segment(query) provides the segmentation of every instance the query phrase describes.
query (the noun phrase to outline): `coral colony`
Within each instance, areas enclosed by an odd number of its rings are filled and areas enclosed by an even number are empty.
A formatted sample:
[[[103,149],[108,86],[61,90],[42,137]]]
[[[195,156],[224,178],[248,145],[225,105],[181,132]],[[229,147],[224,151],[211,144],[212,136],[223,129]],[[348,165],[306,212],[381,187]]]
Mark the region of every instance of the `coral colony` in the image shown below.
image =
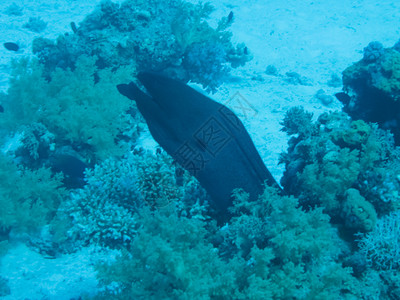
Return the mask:
[[[204,100],[204,107],[198,112],[205,113],[212,100],[185,86],[188,81],[197,82],[212,93],[228,78],[232,69],[245,65],[252,57],[246,45],[232,43],[229,27],[236,19],[229,10],[214,28],[206,21],[213,9],[210,4],[192,4],[177,0],[128,0],[120,4],[105,0],[79,24],[71,23],[71,31],[53,40],[37,37],[31,45],[35,58],[13,61],[8,92],[0,94],[0,183],[0,255],[5,256],[15,241],[23,241],[31,249],[44,257],[56,259],[76,253],[86,247],[95,246],[102,251],[116,251],[114,259],[102,258],[95,261],[98,288],[75,296],[90,299],[400,299],[400,262],[400,165],[399,160],[400,42],[391,48],[385,48],[378,42],[372,42],[364,50],[363,58],[343,71],[343,92],[336,95],[344,104],[344,110],[321,114],[315,121],[312,114],[299,107],[290,108],[282,121],[282,129],[290,137],[288,149],[281,154],[280,161],[285,167],[280,187],[258,184],[257,194],[245,190],[247,177],[230,186],[229,167],[247,168],[250,175],[260,164],[248,155],[248,150],[214,158],[220,168],[208,164],[197,181],[181,161],[175,161],[168,151],[170,142],[162,140],[164,130],[173,138],[193,128],[168,119],[163,110],[138,109],[135,102],[120,94],[116,86],[134,81],[138,85],[137,74],[150,70],[176,84],[179,101]],[[218,190],[209,178],[228,180],[223,187],[235,187],[222,212],[212,197]],[[152,87],[151,94],[128,93],[135,101],[140,94],[144,99],[169,100],[174,113],[178,99],[165,95],[168,86]],[[147,124],[161,147],[149,152],[141,147],[140,141],[148,132]],[[46,22],[32,17],[24,26],[31,31],[40,32],[46,29]],[[11,294],[9,278],[0,276],[0,297]],[[292,71],[285,80],[290,83],[308,85],[307,79]],[[195,131],[204,138],[195,140],[197,150],[210,151],[205,132]],[[9,15],[20,16],[23,10],[14,4],[7,9]],[[3,46],[10,51],[18,51],[18,45],[9,41]],[[187,120],[208,120],[194,112]],[[341,85],[340,79],[332,75],[331,86]],[[276,68],[268,66],[267,73],[278,76]],[[321,92],[318,97],[333,101]],[[242,145],[235,135],[237,145]]]

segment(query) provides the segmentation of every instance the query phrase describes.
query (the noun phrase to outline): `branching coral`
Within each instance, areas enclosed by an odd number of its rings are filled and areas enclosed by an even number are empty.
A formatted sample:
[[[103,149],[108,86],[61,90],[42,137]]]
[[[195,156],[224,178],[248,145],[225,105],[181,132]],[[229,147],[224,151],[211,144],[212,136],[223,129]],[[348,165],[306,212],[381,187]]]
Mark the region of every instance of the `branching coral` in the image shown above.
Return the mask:
[[[281,123],[282,127],[282,131],[287,132],[287,134],[292,135],[299,134],[297,135],[304,136],[308,135],[314,131],[312,121],[313,114],[308,112],[304,111],[303,107],[294,107],[287,112],[284,119]]]
[[[400,266],[400,212],[396,212],[386,216],[385,216],[377,222],[376,227],[370,232],[361,236],[359,243],[360,250],[365,256],[369,264],[379,270],[397,270]]]
[[[343,110],[349,114],[354,119],[361,119],[368,122],[377,122],[381,128],[389,129],[394,133],[396,144],[400,144],[400,132],[398,128],[400,107],[400,52],[396,50],[396,46],[392,48],[385,48],[378,42],[371,42],[364,50],[364,58],[349,67],[343,71],[343,89],[347,96],[338,97],[344,104]]]
[[[128,246],[136,233],[137,227],[136,215],[137,211],[143,204],[143,199],[138,189],[138,184],[137,173],[131,156],[121,160],[109,159],[105,160],[101,165],[96,165],[93,170],[87,169],[85,179],[86,183],[85,187],[72,193],[70,201],[65,202],[52,225],[54,230],[61,228],[60,224],[70,220],[70,224],[65,224],[64,228],[67,232],[62,237],[56,237],[59,243],[72,242],[80,245],[84,245],[90,242],[114,248],[118,248],[124,246]],[[60,232],[54,232],[54,236],[59,236]]]
[[[153,209],[157,209],[171,205],[177,205],[180,216],[181,215],[194,218],[207,219],[206,213],[209,211],[208,202],[208,197],[205,191],[200,185],[195,178],[174,163],[171,157],[165,152],[161,151],[154,155],[149,152],[140,152],[133,157],[138,177],[138,189],[147,205]]]
[[[180,185],[176,184],[177,176],[170,157],[163,152],[155,155],[145,151],[134,154],[129,154],[121,158],[110,158],[90,169],[86,169],[85,180],[86,184],[83,189],[72,191],[70,201],[65,202],[60,209],[56,218],[52,223],[53,240],[66,250],[71,245],[81,246],[90,243],[94,243],[113,248],[120,248],[125,247],[129,248],[137,233],[138,228],[143,225],[138,221],[138,214],[143,207],[153,210],[176,205],[178,214],[199,219],[205,219],[204,215],[207,211],[205,196],[200,193],[198,187],[189,174],[184,174]]]
[[[220,85],[228,74],[230,69],[227,66],[227,57],[225,50],[221,44],[216,44],[208,41],[200,44],[196,43],[189,46],[183,59],[183,65],[187,71],[190,79],[195,82],[203,83],[204,86],[212,87],[211,90],[215,92],[215,87]]]
[[[172,158],[164,152],[155,155],[149,152],[144,152],[134,157],[138,175],[140,179],[138,189],[149,206],[154,208],[167,206],[171,203],[175,203],[183,197],[184,191],[183,187],[176,184],[175,168],[172,164]]]

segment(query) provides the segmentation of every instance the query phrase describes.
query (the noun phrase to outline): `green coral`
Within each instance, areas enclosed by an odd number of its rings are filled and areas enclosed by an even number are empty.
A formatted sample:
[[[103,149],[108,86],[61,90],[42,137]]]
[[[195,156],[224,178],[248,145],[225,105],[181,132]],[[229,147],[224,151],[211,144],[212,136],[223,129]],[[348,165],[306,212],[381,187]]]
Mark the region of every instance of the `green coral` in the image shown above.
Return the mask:
[[[298,206],[298,200],[293,197],[281,197],[269,187],[257,202],[248,202],[248,194],[237,191],[235,205],[232,209],[233,219],[221,228],[200,219],[180,216],[176,206],[172,205],[153,211],[146,208],[140,211],[138,221],[141,225],[129,251],[124,251],[115,261],[97,265],[98,274],[102,287],[97,299],[129,299],[134,298],[161,299],[286,299],[290,298],[303,299],[354,299],[363,295],[362,286],[351,274],[351,268],[341,267],[340,254],[336,247],[340,243],[336,231],[329,223],[329,217],[320,209],[304,212]]]
[[[16,233],[26,233],[37,234],[44,225],[49,224],[54,217],[59,206],[66,197],[66,192],[62,187],[62,176],[59,174],[54,175],[49,169],[43,168],[33,171],[14,164],[11,159],[0,153],[0,179],[1,183],[0,190],[0,230],[7,232],[11,230]]]
[[[286,113],[284,118],[280,125],[284,126],[280,129],[290,135],[298,134],[301,136],[308,135],[314,130],[312,122],[313,114],[305,111],[303,107],[293,107]]]
[[[299,174],[300,183],[304,189],[303,192],[311,199],[315,199],[315,201],[320,201],[322,206],[325,208],[327,213],[331,215],[336,215],[340,214],[341,204],[339,200],[339,197],[356,182],[360,171],[360,166],[358,160],[359,151],[355,150],[351,151],[346,148],[343,149],[337,148],[332,145],[332,149],[329,149],[324,155],[320,161],[305,166],[303,172]]]
[[[393,49],[387,49],[379,60],[378,65],[377,73],[371,73],[373,87],[374,86],[386,93],[392,95],[396,95],[394,99],[397,100],[396,101],[400,99],[400,52]]]
[[[243,65],[252,58],[247,48],[242,44],[234,45],[231,41],[231,33],[227,30],[234,19],[226,17],[221,19],[216,28],[211,27],[206,20],[213,9],[209,3],[194,4],[178,0],[145,0],[141,1],[127,0],[119,4],[108,1],[102,1],[98,7],[81,22],[79,27],[73,26],[73,33],[62,35],[54,42],[41,38],[35,39],[33,47],[34,52],[45,67],[46,74],[50,75],[56,67],[74,69],[78,58],[82,55],[92,56],[95,52],[98,58],[96,64],[100,69],[107,68],[118,68],[122,66],[129,65],[140,71],[145,70],[155,70],[186,82],[190,80],[200,83],[206,88],[214,90],[222,83],[222,76],[229,72],[228,63],[234,68]],[[184,59],[193,52],[202,55],[197,65],[192,63],[188,64],[183,63]],[[222,50],[215,53],[202,50],[208,44]]]
[[[235,282],[235,275],[243,265],[228,264],[218,257],[218,254],[207,239],[207,232],[204,227],[205,223],[197,219],[191,219],[184,217],[180,217],[169,207],[165,207],[157,211],[142,210],[140,223],[143,224],[131,246],[130,252],[122,255],[113,264],[102,264],[97,266],[99,277],[105,291],[97,298],[102,299],[132,299],[136,298],[157,299],[208,299],[212,298],[225,299],[238,294]]]
[[[345,145],[351,148],[354,147],[365,144],[367,141],[372,130],[370,125],[369,125],[365,122],[362,120],[355,120],[357,121],[352,121],[350,124],[350,128],[347,130],[342,134],[336,135],[336,140],[334,141],[338,143],[342,142]]]
[[[281,182],[287,191],[299,197],[305,207],[321,206],[336,221],[344,219],[343,223],[347,229],[366,231],[372,230],[378,215],[382,215],[394,210],[399,206],[399,198],[389,191],[395,191],[400,188],[397,176],[400,170],[397,161],[399,150],[394,145],[392,135],[380,129],[374,124],[369,124],[361,120],[353,121],[345,113],[335,112],[321,115],[315,123],[296,122],[299,109],[291,109],[287,114],[284,123],[286,130],[293,135],[299,132],[296,126],[302,128],[299,124],[304,124],[305,129],[301,129],[303,133],[290,139],[288,152],[281,156],[281,161],[286,164],[286,170]],[[287,129],[291,122],[295,124],[291,130]],[[354,197],[357,190],[359,197]]]
[[[392,48],[387,48],[383,50],[383,54],[379,56],[376,60],[369,61],[361,60],[343,71],[343,85],[345,90],[349,92],[354,90],[361,95],[365,94],[361,91],[366,88],[372,88],[370,92],[372,93],[381,92],[386,95],[392,97],[387,99],[383,98],[385,100],[392,100],[396,101],[400,99],[400,52],[399,52]]]
[[[121,153],[123,146],[118,137],[126,131],[131,131],[131,127],[135,127],[135,122],[132,116],[127,113],[130,103],[129,99],[120,95],[115,86],[130,77],[127,69],[121,67],[117,72],[109,69],[97,70],[94,57],[81,57],[78,61],[75,71],[58,69],[53,73],[50,81],[46,80],[43,68],[37,61],[22,60],[13,64],[10,82],[10,87],[3,103],[5,111],[0,122],[3,126],[13,131],[24,131],[24,126],[30,126],[35,123],[40,124],[48,130],[49,134],[54,135],[55,143],[59,146],[70,145],[81,153],[88,161],[106,157],[110,155]]]
[[[366,201],[364,197],[360,195],[360,193],[357,189],[351,188],[344,193],[345,197],[343,204],[342,211],[342,215],[345,221],[347,227],[355,230],[363,232],[367,232],[373,230],[375,225],[377,221],[377,214],[372,204]]]

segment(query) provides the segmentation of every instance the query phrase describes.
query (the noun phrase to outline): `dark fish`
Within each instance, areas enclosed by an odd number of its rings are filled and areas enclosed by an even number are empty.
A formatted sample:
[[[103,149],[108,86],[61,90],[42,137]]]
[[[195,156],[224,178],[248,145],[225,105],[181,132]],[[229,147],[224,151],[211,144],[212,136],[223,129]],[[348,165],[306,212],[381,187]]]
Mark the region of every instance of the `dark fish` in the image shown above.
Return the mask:
[[[6,49],[10,51],[14,51],[15,52],[19,50],[19,46],[15,43],[11,42],[7,42],[3,44]]]
[[[340,93],[336,93],[335,96],[342,104],[347,105],[349,104],[351,99],[349,95],[343,92],[338,92]]]
[[[233,12],[231,11],[228,16],[227,19],[227,23],[229,23],[233,21],[233,16],[234,18]]]
[[[0,113],[3,113],[4,112],[4,108],[1,104],[0,106]]]
[[[87,166],[84,162],[77,158],[71,155],[65,154],[57,154],[50,158],[50,163],[51,167],[54,172],[62,172],[64,176],[64,181],[63,179],[64,185],[68,188],[79,188],[83,187],[85,183],[84,180],[84,172]]]
[[[241,188],[250,194],[250,200],[255,200],[263,191],[265,183],[280,188],[264,164],[243,124],[229,108],[212,100],[181,82],[155,73],[144,72],[138,75],[138,79],[146,88],[149,94],[144,93],[134,83],[117,85],[120,93],[135,101],[139,110],[146,120],[151,134],[164,150],[170,155],[184,168],[197,178],[202,186],[206,189],[216,206],[222,211],[226,213],[228,208],[232,203],[232,189]]]
[[[74,33],[77,33],[78,30],[75,22],[71,22],[70,24],[71,28]]]

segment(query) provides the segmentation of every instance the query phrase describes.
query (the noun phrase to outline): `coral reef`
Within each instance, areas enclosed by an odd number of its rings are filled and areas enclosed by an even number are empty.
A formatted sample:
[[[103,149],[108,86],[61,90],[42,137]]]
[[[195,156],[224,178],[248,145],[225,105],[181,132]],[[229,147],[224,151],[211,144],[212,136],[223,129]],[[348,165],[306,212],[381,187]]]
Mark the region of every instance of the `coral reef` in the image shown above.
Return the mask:
[[[28,233],[35,235],[39,234],[41,227],[49,223],[54,217],[59,206],[66,197],[66,192],[62,185],[62,176],[59,174],[54,175],[49,169],[43,168],[33,171],[17,165],[8,157],[0,152],[0,179],[1,183],[0,190],[0,228],[1,236],[8,238],[8,234],[11,232],[15,235]]]
[[[138,230],[141,225],[138,221],[138,215],[144,208],[155,210],[172,205],[177,205],[179,214],[198,219],[206,219],[205,215],[208,211],[206,201],[206,196],[200,192],[198,185],[188,173],[181,174],[181,181],[178,185],[177,169],[172,163],[172,159],[163,152],[156,155],[144,151],[140,151],[135,154],[129,154],[121,158],[110,158],[97,165],[92,169],[87,169],[84,178],[86,185],[82,188],[71,192],[70,199],[62,204],[56,216],[51,225],[52,242],[56,244],[60,251],[66,252],[75,251],[80,247],[90,244],[95,244],[111,248],[129,248],[136,235]]]
[[[99,264],[97,268],[103,291],[98,295],[97,299],[116,299],[139,298],[153,299],[168,298],[184,299],[194,297],[198,299],[262,299],[283,299],[294,298],[299,299],[322,298],[327,299],[359,297],[365,296],[375,291],[375,287],[363,287],[361,283],[351,275],[351,268],[343,268],[339,260],[341,253],[337,251],[339,240],[336,231],[329,223],[329,217],[319,209],[306,212],[300,209],[296,198],[279,196],[272,188],[267,188],[264,194],[257,202],[249,202],[247,194],[237,190],[235,205],[232,209],[233,217],[229,223],[220,228],[202,220],[179,216],[175,204],[152,212],[147,209],[141,210],[139,222],[143,224],[138,231],[129,251],[124,251],[114,262]]]
[[[97,55],[96,66],[100,68],[117,68],[123,65],[130,65],[139,70],[151,70],[164,73],[172,77],[187,81],[191,80],[199,83],[213,91],[221,84],[222,77],[229,73],[230,66],[234,68],[243,65],[252,58],[247,48],[242,44],[234,46],[230,41],[231,35],[228,29],[232,22],[232,18],[222,18],[215,29],[210,26],[206,20],[213,9],[209,3],[195,5],[178,0],[163,1],[159,0],[155,1],[144,0],[136,1],[127,0],[120,5],[109,1],[103,1],[98,8],[81,22],[79,26],[71,25],[73,32],[60,36],[55,42],[41,38],[34,40],[33,51],[45,66],[48,75],[57,67],[74,69],[79,56],[84,55],[90,56]]]
[[[315,98],[319,100],[323,105],[329,106],[333,102],[334,98],[333,96],[326,94],[326,93],[323,89],[320,89],[316,92],[315,97]]]
[[[350,188],[344,192],[344,198],[342,206],[342,215],[341,215],[344,220],[344,225],[348,228],[359,231],[369,231],[373,230],[377,221],[377,214],[372,204],[367,201],[360,193],[357,189]]]
[[[204,42],[200,44],[196,43],[189,46],[183,59],[182,64],[186,70],[190,79],[195,82],[201,82],[204,86],[208,86],[213,91],[215,91],[215,87],[221,85],[223,81],[229,73],[229,69],[227,66],[227,58],[224,47],[219,44],[213,44],[209,42]]]
[[[275,76],[279,76],[279,72],[277,68],[273,65],[268,65],[266,68],[265,73],[268,75]]]
[[[307,136],[313,133],[316,129],[312,122],[313,114],[305,111],[302,107],[294,107],[286,112],[284,119],[281,123],[282,127],[282,131],[286,132],[289,135],[293,135],[297,134],[301,137]]]
[[[85,180],[86,184],[84,188],[72,192],[69,201],[64,202],[52,224],[52,229],[55,241],[60,244],[60,248],[65,248],[73,243],[76,250],[81,245],[96,244],[113,248],[127,247],[135,235],[137,229],[136,216],[137,211],[143,204],[143,199],[138,189],[136,170],[131,157],[120,160],[108,159],[91,169],[86,169]],[[65,232],[63,235],[58,231],[64,227]]]
[[[53,143],[52,152],[63,146],[71,147],[89,162],[95,162],[108,156],[122,153],[124,143],[121,138],[125,135],[134,140],[137,135],[137,123],[132,115],[127,112],[131,104],[128,99],[120,95],[114,85],[130,77],[129,69],[121,68],[117,71],[106,69],[99,71],[95,66],[95,57],[88,57],[80,56],[74,71],[58,69],[53,73],[51,81],[46,80],[44,75],[43,66],[36,61],[23,60],[14,64],[8,92],[1,100],[5,110],[0,121],[2,126],[12,132],[19,132],[23,143],[28,155],[34,159],[39,158],[40,148],[48,148]]]
[[[234,190],[235,200],[226,223],[222,224],[218,215],[208,204],[208,197],[197,181],[160,149],[153,152],[142,150],[137,142],[143,123],[131,102],[119,94],[115,86],[130,79],[140,69],[160,71],[185,81],[192,80],[214,91],[233,68],[243,65],[252,57],[245,44],[232,45],[228,29],[234,19],[233,12],[221,19],[215,29],[206,22],[213,8],[208,3],[192,4],[174,0],[128,0],[120,4],[105,1],[79,25],[71,23],[72,32],[61,36],[55,41],[39,38],[32,44],[38,60],[14,62],[9,92],[0,95],[1,110],[0,131],[0,258],[15,241],[21,241],[48,259],[92,245],[101,249],[110,248],[121,254],[96,265],[100,289],[97,299],[397,299],[399,294],[400,149],[395,146],[393,135],[381,128],[390,128],[397,139],[398,106],[400,102],[399,42],[393,48],[385,49],[377,41],[364,48],[364,58],[344,72],[345,109],[358,119],[339,112],[325,113],[314,122],[312,114],[299,107],[290,109],[282,122],[283,129],[290,137],[288,152],[280,157],[286,168],[281,182],[288,195],[282,195],[269,186],[254,202],[243,190]],[[294,72],[288,72],[284,79],[291,84],[309,85],[309,80]],[[10,293],[6,276],[0,276],[0,298]],[[315,97],[326,103],[332,100],[320,90]],[[269,66],[266,72],[271,75],[279,75],[275,67]],[[333,76],[330,85],[337,85],[337,78]]]
[[[290,109],[287,113],[283,123],[283,130],[293,136],[289,142],[288,152],[281,156],[281,162],[285,164],[285,172],[281,182],[286,191],[299,197],[301,204],[305,207],[321,206],[332,218],[334,222],[343,223],[347,230],[356,231],[369,231],[373,229],[377,217],[398,209],[400,202],[398,195],[399,185],[398,175],[400,171],[398,161],[399,149],[394,146],[392,137],[389,133],[380,129],[374,124],[370,125],[361,120],[353,121],[345,114],[337,112],[322,114],[315,123],[311,123],[311,115],[297,107]]]
[[[343,110],[356,120],[361,119],[368,122],[377,122],[382,129],[390,129],[395,138],[396,144],[400,143],[399,117],[400,107],[400,53],[396,47],[390,48],[385,48],[378,42],[371,42],[364,50],[364,58],[343,71],[343,87],[344,93],[339,93],[338,98],[343,102],[344,106]]]
[[[370,42],[367,47],[364,48],[363,53],[363,60],[368,63],[374,62],[375,61],[384,54],[384,50],[383,46],[380,42],[376,41],[372,41],[374,42]]]
[[[136,237],[131,246],[131,252],[122,254],[113,264],[103,264],[97,266],[99,278],[103,285],[104,292],[97,299],[122,299],[137,298],[158,299],[177,298],[175,299],[189,298],[206,299],[210,297],[222,298],[226,295],[235,295],[236,290],[233,265],[229,265],[222,261],[207,239],[207,233],[204,222],[198,219],[192,219],[177,216],[172,207],[165,207],[152,213],[147,210],[142,211],[139,222],[144,225],[139,229]]]

